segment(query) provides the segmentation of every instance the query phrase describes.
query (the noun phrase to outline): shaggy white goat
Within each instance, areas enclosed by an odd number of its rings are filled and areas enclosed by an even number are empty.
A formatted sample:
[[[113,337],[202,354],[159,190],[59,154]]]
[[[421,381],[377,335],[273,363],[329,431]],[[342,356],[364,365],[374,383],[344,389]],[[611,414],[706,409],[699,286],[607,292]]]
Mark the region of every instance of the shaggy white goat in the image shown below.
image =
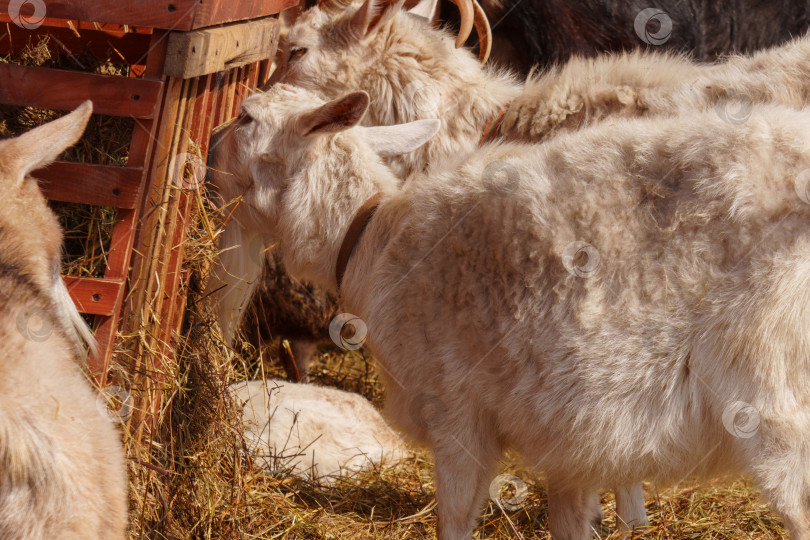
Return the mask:
[[[706,110],[742,100],[743,114],[754,103],[776,102],[800,108],[808,104],[810,67],[810,38],[806,37],[747,57],[739,56],[715,65],[697,64],[679,54],[636,51],[624,54],[608,54],[589,59],[575,58],[564,65],[530,78],[525,86],[505,72],[481,66],[467,49],[455,49],[451,35],[400,9],[401,4],[385,0],[369,0],[335,15],[314,7],[300,16],[289,30],[289,63],[282,80],[312,90],[329,100],[358,89],[368,92],[373,100],[364,123],[368,125],[389,125],[434,117],[443,122],[438,136],[412,155],[393,159],[391,163],[400,174],[420,173],[449,155],[476,147],[491,122],[503,114],[499,135],[511,140],[540,141],[558,132],[574,130],[609,116],[675,115],[686,109]],[[414,9],[429,12],[434,0],[425,0]],[[737,102],[722,114],[735,115]],[[382,16],[377,19],[366,16],[379,10]]]
[[[53,161],[61,152],[79,139],[93,109],[88,101],[72,113],[14,139],[0,140],[0,186],[5,197],[0,213],[0,342],[4,343],[0,366],[0,533],[2,539],[47,540],[124,539],[127,517],[126,474],[120,437],[78,364],[74,334],[65,318],[74,308],[60,286],[61,278],[54,270],[60,260],[62,232],[30,172]]]
[[[213,162],[222,182],[238,182],[257,220],[251,225],[279,238],[289,273],[335,291],[338,254],[353,217],[370,197],[381,193],[379,206],[355,246],[340,288],[347,309],[367,322],[369,346],[383,368],[389,416],[411,436],[429,443],[435,458],[441,540],[469,538],[503,448],[515,448],[533,466],[546,471],[550,496],[550,528],[555,538],[585,539],[595,510],[590,494],[601,486],[638,484],[645,478],[661,483],[728,472],[750,474],[796,539],[810,540],[807,496],[810,490],[810,214],[806,188],[810,158],[810,114],[775,106],[758,106],[744,125],[731,125],[710,112],[672,118],[607,122],[539,145],[491,144],[462,162],[402,185],[380,161],[374,149],[384,139],[387,153],[410,151],[436,128],[427,122],[386,128],[348,129],[360,121],[369,101],[358,92],[326,104],[298,88],[279,86],[245,101],[243,120],[224,131]],[[390,142],[398,132],[406,142],[398,150]]]
[[[285,470],[297,476],[329,483],[339,475],[396,463],[411,455],[401,438],[385,422],[377,410],[360,395],[335,389],[275,380],[235,383],[230,388],[241,408],[249,447],[259,465],[272,471]]]

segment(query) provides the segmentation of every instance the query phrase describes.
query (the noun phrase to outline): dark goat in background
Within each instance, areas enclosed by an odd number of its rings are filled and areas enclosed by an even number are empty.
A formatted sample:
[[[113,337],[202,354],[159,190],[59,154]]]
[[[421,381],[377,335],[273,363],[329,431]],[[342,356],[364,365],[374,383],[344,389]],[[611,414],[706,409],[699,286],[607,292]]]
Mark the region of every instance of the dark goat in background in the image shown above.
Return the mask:
[[[493,30],[492,61],[526,74],[535,65],[541,68],[563,63],[575,55],[590,57],[604,52],[629,50],[637,48],[662,49],[684,52],[699,61],[712,61],[725,54],[750,52],[780,44],[807,31],[810,17],[810,2],[790,0],[735,0],[731,2],[707,0],[481,0]],[[442,11],[452,23],[458,17],[452,4],[443,5]],[[637,18],[641,28],[636,32]],[[656,11],[662,14],[650,18]]]

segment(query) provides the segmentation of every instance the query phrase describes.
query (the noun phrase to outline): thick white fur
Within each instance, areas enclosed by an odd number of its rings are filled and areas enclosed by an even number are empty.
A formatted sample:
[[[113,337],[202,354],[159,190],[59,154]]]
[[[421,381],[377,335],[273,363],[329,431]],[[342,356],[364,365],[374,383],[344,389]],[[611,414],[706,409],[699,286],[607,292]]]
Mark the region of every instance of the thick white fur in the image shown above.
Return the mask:
[[[611,117],[672,116],[685,112],[712,111],[721,117],[734,115],[739,108],[744,116],[752,104],[774,102],[800,107],[807,104],[810,57],[810,38],[805,37],[788,44],[747,57],[736,57],[716,66],[697,65],[684,56],[671,53],[632,52],[587,59],[574,58],[565,65],[530,78],[524,86],[507,73],[481,66],[467,49],[454,49],[452,35],[402,11],[364,36],[353,31],[356,7],[334,17],[314,7],[299,18],[289,31],[289,44],[307,50],[304,55],[294,58],[282,80],[298,84],[330,99],[361,88],[372,96],[372,103],[364,122],[368,125],[387,125],[433,117],[442,119],[441,131],[422,150],[385,160],[400,177],[437,167],[449,167],[453,161],[476,151],[487,123],[506,106],[501,135],[504,139],[534,142],[594,124]],[[618,507],[628,512],[620,517],[622,522],[646,524],[638,497],[621,500],[628,493],[640,493],[640,486],[617,489]]]
[[[222,171],[247,173],[238,180],[251,184],[244,201],[262,215],[264,230],[281,238],[285,262],[292,275],[334,289],[334,264],[342,237],[357,209],[375,191],[385,194],[348,267],[342,289],[346,309],[367,321],[369,347],[384,368],[389,416],[411,436],[429,442],[435,457],[441,540],[469,539],[502,449],[513,448],[548,476],[553,537],[585,539],[593,492],[600,487],[638,485],[644,478],[663,483],[730,472],[750,474],[796,539],[810,539],[807,499],[810,488],[810,286],[810,207],[797,193],[796,182],[810,166],[810,114],[775,106],[757,106],[746,123],[734,126],[710,112],[667,118],[610,121],[539,145],[488,145],[458,167],[400,185],[355,131],[302,139],[292,127],[298,115],[319,106],[320,100],[295,89],[277,87],[244,103],[256,121],[229,130],[215,162]],[[598,251],[602,261],[586,278],[566,269],[566,251],[574,242],[587,242]],[[751,437],[736,437],[725,415],[737,401],[750,404],[760,420]],[[520,178],[512,191],[494,190],[483,173],[496,160],[513,167]],[[413,412],[427,401],[441,405],[428,423]]]
[[[62,233],[34,179],[27,177],[29,172],[54,160],[64,149],[79,139],[93,108],[88,101],[71,114],[33,130],[17,138],[0,141],[0,188],[5,196],[0,217],[0,341],[4,345],[0,357],[0,538],[15,540],[45,540],[124,539],[126,531],[127,515],[126,475],[123,450],[118,433],[79,366],[75,328],[82,328],[58,272],[54,271],[60,257]]]
[[[313,91],[328,99],[334,99],[351,91],[365,90],[373,99],[363,122],[367,126],[384,126],[437,117],[441,122],[438,134],[419,150],[399,155],[380,154],[401,179],[434,168],[444,168],[476,151],[487,125],[507,103],[523,98],[522,111],[537,103],[545,104],[548,98],[541,92],[526,93],[517,79],[506,71],[482,66],[467,49],[455,49],[453,36],[448,32],[434,28],[424,19],[399,10],[366,33],[357,33],[356,20],[360,7],[355,6],[334,17],[316,7],[304,13],[290,29],[287,37],[289,46],[307,50],[303,56],[292,58],[282,79]],[[621,521],[636,521],[639,514],[644,515],[643,498]],[[532,124],[517,133],[503,133],[513,138],[522,138],[534,129]],[[631,489],[627,487],[616,492],[619,499]],[[222,310],[222,318],[233,317],[223,310],[232,308],[226,305]],[[620,508],[629,509],[632,502],[624,500]],[[544,110],[534,112],[536,116],[549,114]],[[253,290],[243,287],[242,292],[246,294]],[[381,8],[389,10],[397,9],[389,5]],[[546,134],[533,135],[539,140]],[[249,298],[239,301],[245,306]]]
[[[557,133],[575,130],[610,117],[659,116],[674,116],[684,111],[713,110],[722,117],[735,114],[741,105],[746,110],[754,103],[779,103],[798,108],[806,107],[810,93],[810,36],[804,36],[786,44],[748,56],[733,56],[721,63],[710,65],[695,64],[686,57],[669,53],[636,52],[601,56],[591,59],[575,58],[563,65],[529,79],[522,94],[511,103],[504,120],[503,135],[509,138],[530,141],[542,140]]]
[[[443,120],[439,136],[414,155],[388,160],[399,175],[420,171],[462,151],[475,148],[489,119],[508,103],[500,135],[509,140],[539,141],[561,132],[576,130],[611,116],[674,115],[683,110],[705,110],[724,105],[725,100],[742,100],[753,103],[775,102],[800,108],[807,104],[810,57],[810,37],[805,36],[787,44],[747,56],[734,56],[716,65],[696,64],[685,56],[667,52],[634,51],[622,54],[607,54],[593,58],[574,58],[565,64],[529,78],[524,86],[506,72],[481,66],[467,49],[454,49],[452,35],[402,11],[364,36],[353,31],[353,19],[359,7],[353,6],[335,17],[314,7],[300,16],[288,32],[290,46],[306,49],[306,53],[292,59],[282,79],[319,93],[328,100],[360,88],[373,96],[366,125],[388,125],[435,117]]]
[[[249,448],[254,454],[258,464],[271,471],[285,471],[303,478],[331,483],[337,476],[359,472],[370,468],[394,464],[408,457],[410,453],[402,440],[386,423],[374,407],[360,395],[335,389],[276,380],[238,382],[229,388],[241,407]]]

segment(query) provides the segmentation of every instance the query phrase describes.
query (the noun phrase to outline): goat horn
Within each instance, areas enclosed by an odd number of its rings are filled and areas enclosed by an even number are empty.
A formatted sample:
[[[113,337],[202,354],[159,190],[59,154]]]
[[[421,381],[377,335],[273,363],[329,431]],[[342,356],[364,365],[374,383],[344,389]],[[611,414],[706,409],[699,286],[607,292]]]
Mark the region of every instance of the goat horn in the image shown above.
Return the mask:
[[[474,23],[479,39],[479,59],[481,64],[485,64],[490,56],[492,41],[492,33],[490,25],[483,9],[477,0],[471,0],[474,11]]]
[[[471,33],[474,23],[474,0],[450,0],[459,8],[460,14],[460,26],[458,35],[455,42],[456,49],[462,47]]]

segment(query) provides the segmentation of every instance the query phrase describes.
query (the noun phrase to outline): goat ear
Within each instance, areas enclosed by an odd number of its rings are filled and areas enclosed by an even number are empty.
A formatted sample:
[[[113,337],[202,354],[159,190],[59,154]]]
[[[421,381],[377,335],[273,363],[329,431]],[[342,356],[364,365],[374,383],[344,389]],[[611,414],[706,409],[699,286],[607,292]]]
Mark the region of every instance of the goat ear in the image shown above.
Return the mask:
[[[420,147],[433,137],[439,130],[441,123],[438,119],[425,119],[403,124],[388,126],[366,127],[357,128],[366,142],[380,157],[390,157],[405,154],[413,151]]]
[[[421,0],[414,6],[407,11],[411,14],[426,19],[430,22],[432,22],[436,20],[438,13],[438,0]]]
[[[3,141],[0,145],[0,162],[12,176],[12,181],[19,185],[33,171],[49,164],[55,160],[64,150],[77,142],[81,136],[92,113],[93,107],[91,101],[85,101],[76,110],[69,114],[32,130],[14,139]]]
[[[314,110],[299,117],[296,124],[299,134],[305,136],[321,133],[334,133],[348,129],[358,124],[363,117],[369,105],[369,96],[364,92],[355,92],[330,102]]]
[[[405,0],[366,0],[353,16],[350,23],[350,27],[355,35],[362,39],[371,35],[394,17],[394,16],[403,6]]]
[[[303,1],[298,4],[281,11],[278,18],[283,32],[287,30],[293,26],[295,22],[302,12],[303,8]]]

